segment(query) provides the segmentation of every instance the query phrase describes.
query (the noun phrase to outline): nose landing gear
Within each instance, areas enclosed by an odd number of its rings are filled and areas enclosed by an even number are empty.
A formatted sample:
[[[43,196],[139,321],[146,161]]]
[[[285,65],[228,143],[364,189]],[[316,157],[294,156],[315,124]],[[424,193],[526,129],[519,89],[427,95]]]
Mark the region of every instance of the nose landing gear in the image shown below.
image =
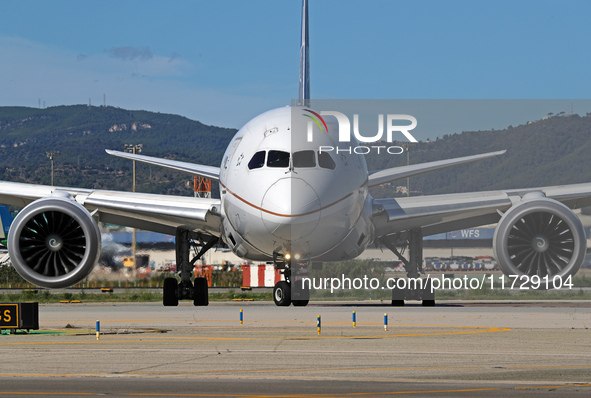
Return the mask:
[[[292,303],[291,294],[291,284],[285,281],[280,281],[275,284],[273,291],[273,297],[274,303],[278,306],[288,306]]]
[[[273,297],[274,303],[278,306],[288,306],[292,304],[295,306],[306,306],[309,302],[309,291],[308,286],[304,286],[301,276],[302,272],[302,269],[307,269],[307,266],[303,264],[296,264],[298,268],[292,277],[292,260],[283,258],[280,254],[274,252],[273,259],[274,267],[284,276],[284,280],[276,283],[273,290]]]

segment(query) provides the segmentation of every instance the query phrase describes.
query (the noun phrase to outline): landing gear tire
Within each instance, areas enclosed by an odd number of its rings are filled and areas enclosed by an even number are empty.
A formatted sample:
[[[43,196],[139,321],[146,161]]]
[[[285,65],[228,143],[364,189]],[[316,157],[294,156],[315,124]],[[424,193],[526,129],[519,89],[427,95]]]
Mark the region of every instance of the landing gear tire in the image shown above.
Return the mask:
[[[278,306],[289,306],[291,303],[291,285],[284,281],[279,281],[281,282],[276,283],[273,290],[273,297],[274,303]]]
[[[392,300],[391,306],[403,307],[405,305],[405,301],[403,300]]]
[[[303,288],[299,287],[296,282],[296,284],[295,289],[292,289],[292,295],[295,299],[292,299],[292,303],[294,306],[301,307],[305,306],[309,303],[310,293],[309,289],[307,288]]]
[[[202,277],[197,277],[199,278],[195,278],[194,285],[194,306],[208,306],[208,286],[207,279]]]
[[[435,300],[422,300],[422,306],[426,306],[431,307],[435,306]]]
[[[176,293],[177,291],[178,283],[175,278],[165,278],[163,286],[163,306],[178,306],[178,298]]]

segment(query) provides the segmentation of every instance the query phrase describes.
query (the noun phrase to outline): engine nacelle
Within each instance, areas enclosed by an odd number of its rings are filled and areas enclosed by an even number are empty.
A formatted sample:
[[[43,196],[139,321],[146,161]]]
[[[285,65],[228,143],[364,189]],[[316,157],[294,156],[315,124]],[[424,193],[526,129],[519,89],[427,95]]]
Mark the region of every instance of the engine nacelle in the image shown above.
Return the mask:
[[[574,275],[580,267],[584,259],[586,251],[586,239],[582,223],[579,219],[568,207],[557,201],[543,197],[538,197],[524,200],[510,208],[501,218],[496,228],[493,240],[493,247],[494,255],[505,275],[547,276],[551,278],[558,275],[564,279],[570,275]]]
[[[49,288],[61,288],[73,285],[85,278],[91,271],[99,259],[101,248],[101,236],[96,222],[84,207],[67,197],[54,196],[37,200],[24,208],[14,220],[10,228],[7,240],[7,244],[12,263],[17,272],[27,281],[38,286]]]

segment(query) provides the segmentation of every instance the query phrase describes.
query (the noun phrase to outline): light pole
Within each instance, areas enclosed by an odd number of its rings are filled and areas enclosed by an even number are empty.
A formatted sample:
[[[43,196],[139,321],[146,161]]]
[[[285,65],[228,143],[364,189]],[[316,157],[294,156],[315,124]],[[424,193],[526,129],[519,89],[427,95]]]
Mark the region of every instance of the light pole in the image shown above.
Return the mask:
[[[136,154],[141,153],[143,146],[143,144],[138,144],[134,145],[130,144],[125,144],[124,147],[124,151],[129,153]],[[136,193],[136,163],[134,159],[133,161],[133,178],[132,191]]]
[[[414,143],[406,142],[407,143],[402,143],[401,145],[405,150],[407,154],[407,166],[411,165],[410,164],[410,161],[409,150],[412,145],[414,145]],[[410,177],[407,177],[407,197],[411,196],[410,195]]]
[[[53,187],[54,183],[54,157],[59,156],[61,155],[59,151],[49,151],[51,152],[46,152],[47,157],[50,159],[51,163],[51,184]]]
[[[141,153],[144,144],[124,144],[124,151],[130,153],[134,154]],[[132,257],[134,266],[137,270],[136,253],[136,228],[133,228],[132,233]],[[133,174],[132,191],[136,193],[136,163],[133,159]]]

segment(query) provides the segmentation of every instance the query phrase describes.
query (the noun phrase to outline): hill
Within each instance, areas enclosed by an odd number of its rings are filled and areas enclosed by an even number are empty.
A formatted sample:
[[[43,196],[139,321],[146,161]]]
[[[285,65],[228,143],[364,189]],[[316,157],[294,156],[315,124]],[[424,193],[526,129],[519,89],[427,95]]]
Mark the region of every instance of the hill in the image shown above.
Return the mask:
[[[430,143],[422,142],[410,147],[410,163],[418,163],[507,149],[507,153],[496,158],[456,167],[411,178],[411,191],[420,191],[425,194],[462,192],[482,190],[518,188],[591,182],[591,116],[582,117],[576,115],[557,116],[502,130],[464,132],[460,134],[449,135]],[[376,170],[406,164],[406,156],[372,156],[367,158],[369,170]],[[394,185],[405,185],[407,181],[399,181],[376,190],[375,195],[381,197],[394,195]]]
[[[107,155],[103,149],[123,150],[125,144],[143,144],[145,155],[163,157],[217,166],[235,130],[209,126],[180,116],[143,111],[131,111],[113,107],[91,107],[83,105],[50,107],[45,109],[18,107],[0,107],[0,180],[50,184],[50,162],[46,155],[46,151],[59,151],[61,156],[55,158],[55,185],[130,190],[132,162]],[[184,185],[189,176],[167,170],[137,163],[137,191],[177,194],[190,194],[191,190]]]
[[[55,159],[55,185],[105,189],[131,190],[131,161],[107,156],[103,149],[123,150],[124,144],[144,144],[143,154],[217,166],[235,130],[209,126],[180,116],[143,111],[133,111],[112,107],[91,107],[83,105],[42,108],[0,107],[0,180],[50,184],[50,162],[46,155],[46,151],[61,151],[61,156]],[[448,135],[431,142],[420,142],[410,148],[411,164],[506,149],[506,154],[496,158],[411,178],[411,190],[427,194],[567,184],[591,181],[591,116],[560,115],[497,131],[474,131]],[[137,163],[137,191],[171,194],[192,195],[192,188],[185,185],[190,175]],[[406,164],[406,155],[367,155],[368,170],[377,170]],[[395,196],[396,185],[406,185],[405,179],[376,188],[371,192],[377,197]]]

